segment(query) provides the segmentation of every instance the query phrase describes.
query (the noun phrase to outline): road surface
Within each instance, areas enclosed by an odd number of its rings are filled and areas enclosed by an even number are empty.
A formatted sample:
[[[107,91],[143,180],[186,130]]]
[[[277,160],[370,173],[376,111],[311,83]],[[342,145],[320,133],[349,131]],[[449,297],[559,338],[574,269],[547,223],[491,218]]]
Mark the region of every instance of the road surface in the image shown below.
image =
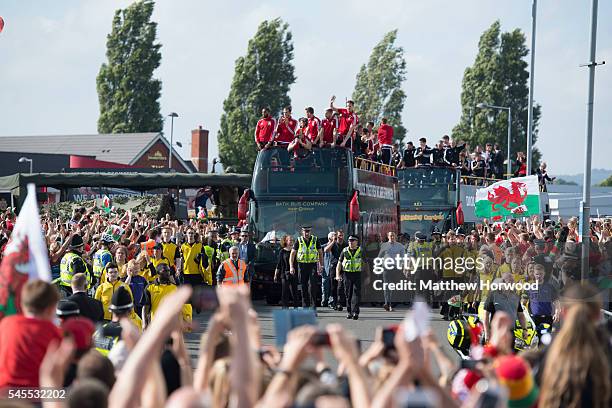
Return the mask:
[[[339,323],[352,332],[361,342],[363,352],[374,342],[376,327],[401,323],[407,310],[407,306],[400,306],[392,312],[387,312],[381,307],[361,307],[359,320],[346,320],[346,311],[339,312],[324,308],[318,308],[318,322],[321,327],[330,323]],[[261,301],[256,301],[254,305],[259,317],[263,344],[271,345],[275,344],[274,324],[272,315],[274,310],[281,306],[270,306]],[[186,344],[195,366],[197,358],[200,338],[212,313],[204,312],[198,315],[194,315],[194,320],[197,324],[196,331],[186,334]],[[448,343],[446,336],[448,322],[443,320],[435,309],[431,314],[430,323],[433,330],[447,355],[460,360]]]

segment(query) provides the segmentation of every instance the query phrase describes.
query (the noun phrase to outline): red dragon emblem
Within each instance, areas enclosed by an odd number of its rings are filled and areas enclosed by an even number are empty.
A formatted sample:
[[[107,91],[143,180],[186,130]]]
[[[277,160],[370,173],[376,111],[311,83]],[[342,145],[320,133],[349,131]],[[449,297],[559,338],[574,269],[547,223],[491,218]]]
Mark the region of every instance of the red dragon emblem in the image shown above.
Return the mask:
[[[5,251],[4,257],[0,266],[0,319],[6,315],[20,313],[21,309],[21,290],[29,278],[28,272],[29,254],[27,237],[14,236],[12,241],[7,244]]]
[[[500,211],[499,205],[509,211],[521,205],[526,198],[528,189],[526,183],[520,182],[512,181],[510,185],[510,190],[503,186],[498,186],[493,188],[493,192],[489,191],[487,198],[491,203],[492,209],[494,211]],[[510,204],[514,204],[512,208]]]

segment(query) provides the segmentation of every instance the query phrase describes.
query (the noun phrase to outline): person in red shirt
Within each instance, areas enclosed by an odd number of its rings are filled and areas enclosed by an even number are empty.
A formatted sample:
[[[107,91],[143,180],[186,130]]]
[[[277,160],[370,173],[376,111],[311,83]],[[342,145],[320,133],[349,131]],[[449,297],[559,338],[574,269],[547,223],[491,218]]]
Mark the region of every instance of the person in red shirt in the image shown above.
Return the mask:
[[[393,127],[387,124],[387,118],[382,118],[381,123],[378,129],[378,139],[380,144],[381,154],[382,159],[381,160],[383,164],[390,165],[391,163],[393,143]]]
[[[334,147],[336,144],[337,134],[337,130],[339,125],[339,121],[336,115],[335,117],[333,109],[330,108],[325,111],[325,117],[321,123],[319,131],[319,147]]]
[[[307,131],[308,129],[307,135],[310,139],[314,147],[315,146],[320,143],[319,133],[319,129],[321,125],[321,120],[314,115],[314,109],[311,107],[306,108],[307,126]]]
[[[279,118],[277,127],[276,132],[275,140],[278,146],[286,147],[294,140],[296,133],[297,121],[291,117],[292,107],[288,106],[283,109],[283,115]]]
[[[299,122],[300,126],[296,133],[295,137],[288,147],[288,151],[294,153],[294,157],[298,159],[302,159],[306,157],[312,148],[312,144],[310,138],[306,135],[308,135],[308,119],[302,117]]]
[[[60,342],[63,338],[60,329],[53,324],[55,317],[56,308],[59,298],[59,292],[52,284],[39,280],[30,280],[23,286],[21,303],[23,314],[5,317],[0,322],[0,389],[7,387],[39,387],[39,368],[50,343],[54,341]]]
[[[330,108],[339,115],[339,120],[338,135],[340,136],[338,139],[339,145],[351,149],[352,147],[352,142],[355,136],[355,129],[360,121],[354,110],[354,103],[352,100],[348,100],[346,104],[346,108],[337,108],[334,106],[335,96],[332,96],[330,103]]]
[[[258,150],[265,149],[271,147],[276,127],[276,120],[271,117],[269,108],[262,108],[262,117],[257,123],[255,131],[255,142]]]

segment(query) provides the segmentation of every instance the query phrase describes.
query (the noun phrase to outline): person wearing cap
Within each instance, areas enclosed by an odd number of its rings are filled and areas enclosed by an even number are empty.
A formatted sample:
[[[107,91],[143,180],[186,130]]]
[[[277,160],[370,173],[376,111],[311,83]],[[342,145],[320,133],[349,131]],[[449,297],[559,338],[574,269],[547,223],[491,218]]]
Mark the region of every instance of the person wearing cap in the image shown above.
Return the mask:
[[[247,265],[243,260],[239,259],[239,248],[233,245],[229,250],[230,257],[226,260],[222,262],[217,271],[216,277],[219,285],[226,286],[236,286],[244,284],[247,271]]]
[[[507,406],[510,408],[529,408],[538,406],[539,390],[534,380],[530,366],[524,359],[518,356],[511,355],[498,357],[494,362],[495,373],[500,385],[506,388],[508,392]]]
[[[94,343],[97,350],[106,357],[121,335],[121,328],[120,319],[127,318],[138,327],[139,330],[142,330],[142,323],[140,318],[134,314],[132,295],[125,286],[119,286],[115,292],[113,293],[109,310],[112,314],[111,321],[104,324],[98,327],[93,336]]]
[[[98,249],[93,256],[93,268],[94,288],[100,285],[101,281],[101,276],[103,271],[108,263],[113,262],[113,258],[112,254],[109,249],[114,242],[112,236],[104,232],[101,237],[100,241],[98,241]]]
[[[170,267],[170,260],[163,255],[163,247],[162,243],[156,243],[153,247],[153,257],[149,257],[148,254],[145,254],[147,261],[147,265],[146,272],[144,276],[148,282],[152,282],[156,279],[158,266],[163,264]]]
[[[348,239],[349,246],[343,249],[338,262],[336,270],[336,280],[344,280],[347,314],[347,319],[357,320],[360,312],[359,306],[361,297],[361,273],[363,269],[362,254],[361,248],[358,244],[358,237],[351,235]]]
[[[67,299],[63,299],[58,302],[56,309],[56,316],[63,322],[73,317],[76,317],[80,315],[79,305],[75,302]]]
[[[152,321],[157,310],[163,298],[177,290],[176,286],[172,280],[171,268],[166,264],[160,264],[157,268],[157,277],[154,282],[147,286],[144,292],[143,301],[142,320],[144,328]]]
[[[112,316],[111,310],[112,300],[114,295],[119,287],[124,287],[132,298],[132,294],[129,286],[120,280],[117,265],[111,262],[112,263],[107,264],[105,270],[107,279],[96,289],[94,298],[102,302],[104,309],[104,320],[110,320]]]
[[[229,258],[229,250],[232,246],[236,246],[239,241],[240,232],[237,228],[233,228],[228,234],[228,236],[224,238],[221,242],[219,246],[219,255],[218,257],[220,262],[222,262]]]
[[[60,290],[64,295],[64,297],[72,294],[71,284],[73,276],[77,273],[81,273],[85,274],[88,284],[88,288],[91,284],[91,277],[88,266],[83,259],[82,256],[84,245],[83,239],[80,235],[76,234],[72,237],[68,251],[62,258],[60,265]]]
[[[316,286],[316,273],[322,270],[323,255],[321,245],[316,236],[311,234],[312,226],[303,226],[301,230],[301,235],[295,243],[290,255],[290,273],[294,275],[296,271],[295,266],[296,260],[298,268],[298,276],[302,289],[302,307],[312,307],[316,310],[316,295],[315,290]]]

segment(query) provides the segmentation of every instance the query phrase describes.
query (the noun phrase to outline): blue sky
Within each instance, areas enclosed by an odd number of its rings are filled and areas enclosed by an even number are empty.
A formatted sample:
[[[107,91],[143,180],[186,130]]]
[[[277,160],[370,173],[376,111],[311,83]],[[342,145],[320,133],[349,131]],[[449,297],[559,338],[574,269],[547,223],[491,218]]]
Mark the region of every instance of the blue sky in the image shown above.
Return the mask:
[[[163,81],[161,104],[163,113],[176,112],[181,116],[175,122],[175,138],[184,144],[183,157],[190,158],[190,130],[201,125],[211,131],[211,159],[217,152],[215,139],[223,102],[228,93],[236,58],[245,53],[247,42],[263,19],[281,17],[290,24],[294,39],[297,81],[290,92],[295,112],[310,104],[320,112],[334,93],[341,101],[352,93],[357,71],[367,59],[372,48],[388,30],[398,28],[398,44],[404,47],[407,64],[406,99],[403,121],[412,140],[422,136],[434,138],[449,132],[459,119],[461,80],[465,67],[473,63],[480,34],[497,18],[506,32],[519,27],[526,33],[530,44],[531,0],[427,0],[331,1],[233,1],[159,0],[154,15],[162,48],[162,63],[155,75]],[[100,64],[105,60],[105,43],[115,9],[128,5],[131,1],[77,0],[45,1],[1,0],[0,13],[6,23],[0,38],[0,135],[94,134],[99,111],[95,83]],[[587,69],[578,67],[589,59],[590,0],[539,0],[534,98],[543,108],[538,145],[552,174],[580,173],[583,168],[583,143],[586,125]],[[603,0],[599,5],[598,60],[608,60],[607,64],[597,70],[596,81],[593,168],[612,168],[612,11],[612,2]]]

